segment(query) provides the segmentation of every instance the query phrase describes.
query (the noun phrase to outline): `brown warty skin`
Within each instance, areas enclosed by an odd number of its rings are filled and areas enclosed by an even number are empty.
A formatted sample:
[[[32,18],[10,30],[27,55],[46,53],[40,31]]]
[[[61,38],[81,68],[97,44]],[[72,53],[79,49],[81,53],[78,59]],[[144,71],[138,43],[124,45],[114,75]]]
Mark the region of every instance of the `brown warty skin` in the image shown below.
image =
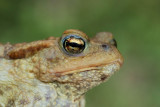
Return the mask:
[[[57,38],[51,37],[47,38],[49,39],[36,41],[29,43],[21,43],[12,45],[8,43],[6,44],[0,44],[0,107],[85,107],[85,101],[84,96],[87,91],[92,88],[107,80],[115,71],[118,71],[123,63],[123,59],[116,47],[115,42],[111,33],[106,32],[102,32],[98,33],[95,37],[89,39],[87,35],[79,30],[70,29],[63,32],[61,37]]]

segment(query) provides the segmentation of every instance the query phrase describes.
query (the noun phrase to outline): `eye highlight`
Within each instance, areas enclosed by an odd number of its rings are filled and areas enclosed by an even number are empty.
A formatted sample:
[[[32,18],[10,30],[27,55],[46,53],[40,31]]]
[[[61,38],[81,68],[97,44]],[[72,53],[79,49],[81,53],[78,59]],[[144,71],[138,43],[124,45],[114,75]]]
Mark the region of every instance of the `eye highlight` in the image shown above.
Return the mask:
[[[64,37],[62,41],[63,47],[63,49],[69,54],[74,55],[82,53],[86,46],[86,42],[82,37],[75,35],[69,35],[65,37],[65,39]]]

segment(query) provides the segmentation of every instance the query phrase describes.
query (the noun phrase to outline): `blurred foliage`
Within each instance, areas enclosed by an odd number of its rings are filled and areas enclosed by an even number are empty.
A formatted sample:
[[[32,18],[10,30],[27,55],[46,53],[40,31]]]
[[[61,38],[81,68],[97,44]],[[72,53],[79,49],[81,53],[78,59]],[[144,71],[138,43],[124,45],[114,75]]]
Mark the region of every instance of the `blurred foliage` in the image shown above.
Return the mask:
[[[22,42],[29,42],[35,40],[43,39],[52,36],[61,36],[62,32],[67,29],[73,28],[82,30],[90,36],[94,36],[97,32],[106,31],[112,32],[118,42],[118,47],[124,57],[125,61],[123,66],[121,70],[111,77],[109,81],[93,89],[87,93],[87,99],[86,107],[160,107],[160,77],[159,79],[160,71],[160,22],[160,0],[92,0],[12,0],[0,0],[0,40],[2,43],[9,42],[13,43]]]

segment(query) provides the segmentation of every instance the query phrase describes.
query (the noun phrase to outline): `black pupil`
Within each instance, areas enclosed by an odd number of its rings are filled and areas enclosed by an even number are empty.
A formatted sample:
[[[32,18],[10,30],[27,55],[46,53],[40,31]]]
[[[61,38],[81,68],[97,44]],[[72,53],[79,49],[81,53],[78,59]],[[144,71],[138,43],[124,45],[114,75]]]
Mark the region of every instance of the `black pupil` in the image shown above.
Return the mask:
[[[84,40],[80,38],[71,37],[66,39],[65,38],[63,45],[64,49],[68,52],[72,54],[78,54],[82,52],[85,48],[85,44]]]
[[[71,42],[66,42],[66,46],[76,47],[81,48],[83,48],[83,45],[72,42],[70,43]]]

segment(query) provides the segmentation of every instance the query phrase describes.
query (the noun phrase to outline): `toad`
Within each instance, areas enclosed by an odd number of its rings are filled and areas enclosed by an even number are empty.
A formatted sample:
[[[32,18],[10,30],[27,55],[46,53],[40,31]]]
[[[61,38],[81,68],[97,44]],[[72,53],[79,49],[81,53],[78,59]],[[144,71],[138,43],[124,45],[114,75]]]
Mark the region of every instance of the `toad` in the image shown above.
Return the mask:
[[[8,43],[6,44],[0,44],[0,107],[85,107],[85,99],[84,97],[86,92],[96,86],[104,82],[116,71],[118,71],[123,63],[123,59],[120,53],[117,49],[117,44],[111,33],[106,32],[102,32],[98,33],[95,37],[89,38],[86,34],[81,31],[73,29],[69,29],[64,32],[61,37],[49,37],[48,39],[44,40],[35,41],[30,43],[20,43],[12,45]]]

